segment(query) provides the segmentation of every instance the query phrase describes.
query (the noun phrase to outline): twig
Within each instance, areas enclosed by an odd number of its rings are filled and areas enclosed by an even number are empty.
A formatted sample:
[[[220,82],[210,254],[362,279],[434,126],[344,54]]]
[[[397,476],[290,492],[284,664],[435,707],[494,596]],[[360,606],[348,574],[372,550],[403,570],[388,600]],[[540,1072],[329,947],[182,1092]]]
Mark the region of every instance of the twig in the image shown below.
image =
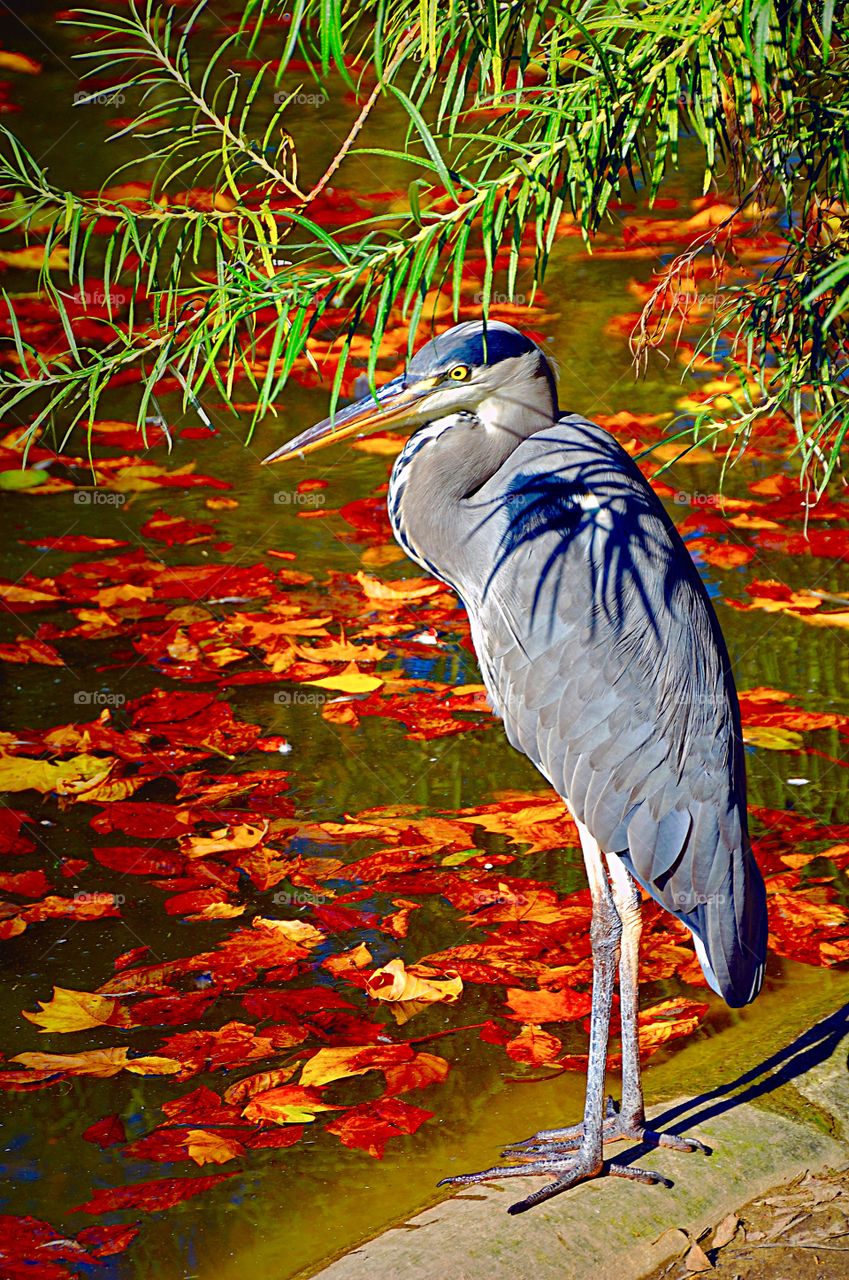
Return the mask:
[[[319,196],[328,184],[339,167],[362,129],[384,86],[403,59],[408,46],[417,33],[418,28],[414,25],[402,39],[382,78],[378,80],[346,137],[323,175],[306,196],[299,207],[301,211]]]

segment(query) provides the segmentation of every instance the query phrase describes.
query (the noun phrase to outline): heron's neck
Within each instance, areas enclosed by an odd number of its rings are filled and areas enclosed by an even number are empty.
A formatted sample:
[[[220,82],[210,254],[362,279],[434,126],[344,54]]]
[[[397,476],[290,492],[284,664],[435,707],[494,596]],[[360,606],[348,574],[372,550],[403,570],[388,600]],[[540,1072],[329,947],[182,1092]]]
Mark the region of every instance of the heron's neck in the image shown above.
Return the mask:
[[[406,553],[424,568],[464,594],[463,567],[468,558],[463,551],[473,522],[479,521],[479,514],[472,513],[465,500],[496,474],[525,438],[551,425],[556,412],[547,388],[537,387],[538,397],[532,400],[527,394],[519,404],[502,396],[491,396],[480,404],[476,413],[457,413],[425,425],[407,442],[392,471],[387,505],[395,537]]]

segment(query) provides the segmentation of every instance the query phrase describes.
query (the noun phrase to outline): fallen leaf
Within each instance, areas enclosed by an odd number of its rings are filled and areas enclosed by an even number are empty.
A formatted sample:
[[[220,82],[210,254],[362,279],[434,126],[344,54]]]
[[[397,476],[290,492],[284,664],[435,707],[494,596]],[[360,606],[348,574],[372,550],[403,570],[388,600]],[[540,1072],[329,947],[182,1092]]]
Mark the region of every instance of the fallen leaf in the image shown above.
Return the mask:
[[[319,1112],[341,1109],[321,1102],[319,1090],[295,1085],[283,1085],[255,1095],[247,1104],[243,1111],[244,1118],[252,1122],[269,1122],[277,1124],[301,1124],[313,1122]]]
[[[36,1014],[23,1010],[23,1016],[40,1027],[43,1032],[66,1032],[84,1030],[92,1027],[106,1025],[114,1021],[118,1009],[116,1001],[94,993],[54,987],[52,1000],[39,1002],[42,1008]]]
[[[530,1024],[522,1027],[519,1035],[507,1043],[506,1050],[509,1056],[515,1061],[535,1066],[547,1065],[556,1061],[561,1050],[561,1041],[537,1025]]]
[[[69,1212],[81,1212],[98,1215],[126,1209],[137,1209],[146,1212],[160,1212],[203,1192],[232,1176],[231,1172],[200,1177],[159,1179],[121,1187],[100,1189],[93,1194],[88,1201],[73,1207]]]
[[[711,1242],[711,1249],[721,1249],[731,1242],[737,1231],[740,1221],[738,1215],[732,1212],[724,1217],[714,1230]]]
[[[369,693],[381,687],[384,682],[380,677],[369,675],[360,671],[355,662],[350,662],[339,674],[306,681],[310,685],[350,694],[359,693]]]
[[[364,1074],[371,1070],[393,1067],[413,1059],[414,1053],[409,1043],[385,1046],[369,1045],[332,1047],[319,1049],[304,1065],[300,1078],[301,1086],[320,1086],[337,1079]]]
[[[518,988],[507,989],[506,998],[511,1011],[507,1016],[532,1025],[555,1021],[573,1021],[585,1016],[590,1011],[591,1001],[589,993],[572,991],[571,989],[530,991]]]
[[[185,1136],[185,1143],[188,1155],[197,1164],[201,1166],[207,1163],[221,1164],[244,1154],[246,1148],[236,1139],[202,1129],[190,1129]]]
[[[462,980],[454,972],[441,976],[431,970],[419,967],[407,970],[402,959],[396,958],[381,968],[374,971],[367,981],[366,990],[373,999],[389,1002],[400,1002],[413,1001],[425,1003],[443,1002],[452,1003],[459,998],[463,988]]]
[[[433,1113],[390,1098],[386,1098],[349,1109],[344,1116],[330,1121],[326,1127],[328,1131],[337,1135],[345,1146],[364,1150],[374,1158],[382,1158],[386,1143],[394,1137],[414,1133]]]

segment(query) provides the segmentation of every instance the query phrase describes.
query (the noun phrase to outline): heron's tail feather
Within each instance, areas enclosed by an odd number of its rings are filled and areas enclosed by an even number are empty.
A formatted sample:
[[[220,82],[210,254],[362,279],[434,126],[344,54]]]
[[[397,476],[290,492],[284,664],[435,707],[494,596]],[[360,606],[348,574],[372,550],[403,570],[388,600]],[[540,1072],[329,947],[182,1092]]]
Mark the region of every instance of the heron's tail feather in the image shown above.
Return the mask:
[[[744,1006],[756,997],[763,983],[768,933],[765,887],[747,837],[745,824],[737,813],[722,823],[715,816],[708,822],[701,808],[685,822],[675,811],[656,821],[644,806],[629,818],[627,850],[618,854],[637,880],[654,899],[675,915],[693,932],[697,955],[708,984],[732,1007]]]
[[[708,983],[733,1008],[744,1006],[756,997],[762,986],[765,966],[768,928],[765,886],[748,843],[742,851],[733,856],[726,874],[718,888],[692,911],[680,917],[693,933],[698,957]]]

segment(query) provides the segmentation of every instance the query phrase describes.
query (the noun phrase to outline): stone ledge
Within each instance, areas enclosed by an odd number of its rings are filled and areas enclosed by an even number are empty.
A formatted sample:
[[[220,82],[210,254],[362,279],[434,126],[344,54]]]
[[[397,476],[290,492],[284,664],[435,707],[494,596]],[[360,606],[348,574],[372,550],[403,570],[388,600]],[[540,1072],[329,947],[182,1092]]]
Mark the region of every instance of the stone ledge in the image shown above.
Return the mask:
[[[669,1229],[685,1225],[694,1235],[758,1194],[806,1169],[818,1169],[846,1162],[848,1145],[813,1127],[745,1102],[689,1128],[677,1118],[670,1127],[703,1139],[714,1151],[710,1157],[659,1150],[640,1157],[639,1163],[662,1172],[676,1182],[672,1190],[607,1178],[574,1189],[517,1218],[506,1215],[507,1206],[547,1180],[537,1179],[512,1180],[466,1189],[358,1248],[318,1272],[315,1280],[393,1280],[397,1277],[413,1277],[417,1280],[514,1280],[525,1276],[550,1280],[636,1280],[680,1251],[680,1242]],[[831,1058],[797,1086],[838,1121],[849,1115],[845,1040]],[[681,1112],[683,1104],[670,1104],[656,1117],[661,1125],[664,1112]]]

